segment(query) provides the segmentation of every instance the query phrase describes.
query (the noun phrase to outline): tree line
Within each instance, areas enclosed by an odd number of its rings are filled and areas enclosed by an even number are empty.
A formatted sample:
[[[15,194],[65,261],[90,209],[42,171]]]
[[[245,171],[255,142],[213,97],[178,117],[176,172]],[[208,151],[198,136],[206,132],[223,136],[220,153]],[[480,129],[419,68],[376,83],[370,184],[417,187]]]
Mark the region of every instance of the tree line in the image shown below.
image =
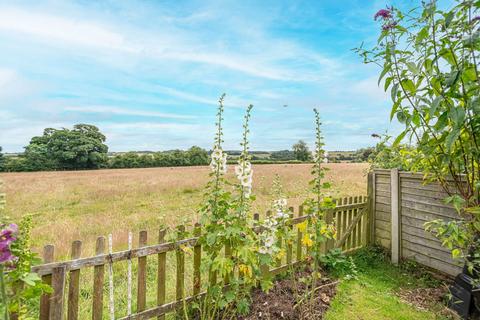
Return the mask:
[[[0,171],[14,172],[29,171],[78,170],[109,168],[134,168],[208,165],[210,160],[208,151],[197,146],[193,146],[187,150],[174,150],[158,152],[131,152],[116,154],[109,156],[105,136],[96,126],[87,124],[75,124],[72,129],[64,128],[59,129],[51,128],[46,128],[41,136],[34,136],[25,148],[25,152],[17,156],[4,156],[0,146]],[[301,140],[292,146],[292,150],[271,151],[265,158],[265,152],[252,151],[252,162],[261,164],[276,163],[295,163],[312,161],[312,155],[306,143]],[[229,151],[229,162],[235,162],[239,155],[239,151]],[[363,156],[355,156],[355,160],[366,161],[365,150],[362,149],[356,153],[362,153]],[[332,158],[333,162],[346,159]]]

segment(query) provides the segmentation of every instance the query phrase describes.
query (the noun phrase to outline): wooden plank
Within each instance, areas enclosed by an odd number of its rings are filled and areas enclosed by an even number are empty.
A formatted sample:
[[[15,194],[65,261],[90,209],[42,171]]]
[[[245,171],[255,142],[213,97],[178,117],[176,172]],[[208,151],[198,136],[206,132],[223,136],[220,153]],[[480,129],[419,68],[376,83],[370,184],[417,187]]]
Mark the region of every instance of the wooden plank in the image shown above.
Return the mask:
[[[333,213],[331,210],[327,210],[326,214],[325,215],[325,221],[327,225],[330,225],[334,223],[333,220]],[[333,239],[327,239],[326,244],[326,252],[327,252],[334,248],[335,244]]]
[[[376,228],[375,231],[376,237],[378,237],[390,240],[391,239],[391,235],[390,231],[388,231]]]
[[[445,191],[441,185],[433,183],[429,184],[424,184],[423,181],[404,178],[401,179],[401,184],[402,188],[410,188],[419,190],[423,191],[444,192],[446,192]],[[452,186],[452,190],[455,190],[453,184]]]
[[[391,259],[393,264],[398,264],[400,260],[400,247],[401,241],[400,226],[401,222],[400,213],[400,202],[399,179],[399,172],[396,168],[391,170]]]
[[[414,237],[418,237],[434,241],[438,241],[438,240],[434,235],[429,232],[425,231],[426,230],[422,227],[417,227],[404,224],[402,227],[402,232],[410,236]]]
[[[157,254],[157,306],[161,306],[161,305],[165,304],[166,298],[166,252]],[[166,229],[161,229],[159,232],[158,241],[159,245],[165,243]],[[156,318],[159,320],[164,320],[166,315],[160,315]]]
[[[51,294],[43,294],[40,299],[40,303],[39,318],[41,320],[48,320],[50,311],[50,302]],[[43,263],[52,263],[54,260],[54,245],[46,245],[43,249]],[[42,277],[42,282],[50,286],[51,284],[51,275],[46,275]]]
[[[385,222],[390,224],[391,220],[391,212],[386,212],[377,210],[376,215],[377,220]]]
[[[385,196],[389,196],[390,194],[390,183],[377,183],[376,186],[376,191],[378,192],[382,192],[388,195]]]
[[[455,276],[461,272],[461,267],[459,267],[446,263],[443,261],[430,257],[424,255],[418,252],[413,251],[403,247],[403,252],[404,258],[414,260],[421,264],[440,271],[450,275]]]
[[[352,210],[352,220],[353,226],[350,237],[350,248],[355,248],[356,246],[356,223],[354,223],[355,220],[357,216],[357,209],[353,209],[355,210]],[[353,200],[353,204],[354,203],[358,202],[358,198],[356,195]]]
[[[173,251],[180,246],[194,246],[198,239],[194,237],[194,238],[185,239],[180,241],[164,243],[165,244],[158,244],[130,250],[126,250],[112,253],[113,254],[103,254],[92,257],[90,257],[67,261],[50,263],[32,267],[32,271],[42,275],[51,274],[53,269],[61,266],[65,266],[67,271],[109,263],[110,261],[115,262],[128,260],[130,258],[136,258],[166,252]]]
[[[297,232],[296,249],[296,261],[301,261],[302,259],[302,239],[303,235],[299,228],[297,228]],[[299,205],[298,217],[302,217],[304,208],[302,204],[300,207]]]
[[[79,291],[80,269],[70,271],[69,283],[68,298],[68,309],[67,320],[78,320],[78,312],[79,304],[78,306],[79,298]],[[77,240],[72,243],[71,254],[71,260],[77,259],[81,257],[81,250],[82,242]]]
[[[347,228],[348,228],[349,224],[349,212],[348,210],[344,210],[342,214],[343,214],[342,225],[342,231],[343,235],[342,238],[345,237]],[[343,204],[348,204],[349,202],[348,197],[346,197],[342,199]],[[347,249],[344,243],[343,247],[340,247],[344,250],[346,250]]]
[[[376,179],[376,183],[379,184],[390,184],[390,176],[377,174]]]
[[[377,236],[376,237],[376,243],[381,246],[387,249],[390,249],[391,243],[391,242],[389,238],[384,238]]]
[[[377,220],[376,223],[376,228],[379,229],[386,231],[388,231],[389,234],[391,234],[391,224],[390,222],[386,222],[381,220]]]
[[[403,198],[404,200],[429,205],[435,208],[439,207],[452,209],[453,212],[455,210],[452,204],[445,204],[442,200],[430,198],[423,196],[420,191],[417,195],[407,194],[403,194]]]
[[[379,203],[375,203],[376,211],[374,212],[383,211],[381,212],[386,212],[391,214],[391,206],[389,205],[387,205]],[[389,220],[390,222],[390,217]]]
[[[101,320],[103,316],[103,298],[104,276],[104,264],[94,266],[93,294],[93,298],[92,319],[95,320]],[[103,255],[105,251],[105,237],[98,237],[96,241],[96,255]]]
[[[199,244],[194,247],[193,252],[194,255],[193,260],[194,265],[193,268],[194,269],[193,276],[193,294],[196,295],[200,294],[201,290],[201,269],[200,271],[201,263],[201,244],[200,246]],[[196,237],[200,237],[201,233],[201,228],[200,224],[196,223],[195,226],[194,230],[194,234]]]
[[[336,211],[336,218],[335,216],[336,224],[336,228],[337,232],[336,239],[340,239],[341,238],[343,234],[342,225],[342,221],[344,218],[343,211]],[[342,204],[342,200],[341,198],[337,200],[337,206],[339,206]]]
[[[440,251],[448,254],[448,256],[451,256],[451,251],[447,248],[442,246],[440,241],[435,239],[436,240],[415,236],[413,236],[409,234],[404,232],[403,235],[407,236],[402,240],[410,242],[429,249],[439,250]]]
[[[179,247],[176,252],[176,300],[178,301],[183,300],[184,296],[185,289],[184,285],[185,281],[184,282],[185,276],[185,254],[182,248],[183,247]],[[180,224],[177,228],[177,239],[181,240],[185,231],[185,226]]]
[[[377,195],[377,200],[376,198],[377,203],[381,204],[390,205],[391,203],[391,199],[389,197],[385,197],[383,196]]]
[[[403,247],[408,250],[415,252],[416,252],[425,256],[439,260],[446,264],[450,264],[456,266],[457,266],[452,258],[451,254],[450,252],[446,252],[442,250],[438,250],[433,248],[426,247],[413,242],[407,241],[409,240],[404,240]]]
[[[443,204],[443,200],[447,197],[448,197],[448,194],[444,192],[433,191],[407,187],[403,186],[401,186],[401,190],[402,194],[414,195],[415,196],[421,195],[423,197],[436,200],[442,202]]]
[[[390,191],[387,191],[377,190],[377,196],[383,197],[388,199],[392,196],[391,195]]]
[[[292,264],[293,248],[293,242],[290,235],[290,237],[287,239],[286,240],[286,248],[287,246],[286,253],[286,261],[287,265],[291,265]],[[290,219],[292,219],[294,215],[294,209],[295,208],[291,207],[289,209],[289,215]],[[293,233],[292,232],[293,226],[291,225],[288,226],[289,234]]]
[[[375,172],[371,172],[371,179],[366,187],[370,186],[368,195],[371,203],[369,207],[370,212],[369,213],[368,220],[367,225],[368,223],[368,233],[367,237],[369,238],[368,244],[374,244],[375,242],[375,234],[376,212],[377,209],[376,204],[376,174]]]
[[[402,207],[404,207],[416,210],[434,214],[438,214],[444,216],[450,217],[453,219],[458,217],[458,215],[454,209],[439,206],[435,207],[429,204],[420,203],[417,201],[409,201],[405,199],[402,199],[401,203]]]
[[[146,284],[147,272],[147,256],[143,256],[138,258],[137,282],[137,312],[142,311],[146,309],[146,292],[147,288]],[[145,247],[147,244],[147,238],[148,236],[147,231],[143,230],[139,234],[139,248]]]
[[[63,320],[64,300],[65,280],[66,272],[65,267],[58,267],[53,270],[52,277],[52,295],[50,301],[50,309],[49,320]]]

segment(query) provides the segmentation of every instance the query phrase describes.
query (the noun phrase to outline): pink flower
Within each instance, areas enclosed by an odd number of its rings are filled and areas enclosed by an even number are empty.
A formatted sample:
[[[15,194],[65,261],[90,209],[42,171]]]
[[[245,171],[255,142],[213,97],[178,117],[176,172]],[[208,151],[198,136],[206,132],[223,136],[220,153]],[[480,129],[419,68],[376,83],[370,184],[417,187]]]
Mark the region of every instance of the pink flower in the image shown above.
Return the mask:
[[[16,239],[15,235],[18,231],[18,226],[15,224],[10,224],[9,226],[3,227],[3,228],[0,232],[0,263],[4,263],[10,261],[14,259],[14,257],[11,253],[10,248],[11,243],[15,241]]]
[[[390,10],[386,9],[381,9],[375,14],[374,19],[375,20],[376,20],[380,17],[385,20],[391,18],[392,16],[392,12]]]

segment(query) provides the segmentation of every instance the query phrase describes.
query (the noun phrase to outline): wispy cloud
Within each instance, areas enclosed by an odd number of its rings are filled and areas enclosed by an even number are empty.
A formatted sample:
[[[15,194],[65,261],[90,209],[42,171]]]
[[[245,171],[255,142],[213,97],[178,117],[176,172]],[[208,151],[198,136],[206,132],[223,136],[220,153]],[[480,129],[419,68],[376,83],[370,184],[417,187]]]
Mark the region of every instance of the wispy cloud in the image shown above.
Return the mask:
[[[150,117],[166,118],[179,119],[192,119],[194,116],[159,112],[153,111],[139,110],[132,108],[128,109],[109,106],[68,106],[63,108],[63,110],[76,112],[83,113],[91,113],[95,114],[97,113],[113,115],[122,115],[133,116]]]

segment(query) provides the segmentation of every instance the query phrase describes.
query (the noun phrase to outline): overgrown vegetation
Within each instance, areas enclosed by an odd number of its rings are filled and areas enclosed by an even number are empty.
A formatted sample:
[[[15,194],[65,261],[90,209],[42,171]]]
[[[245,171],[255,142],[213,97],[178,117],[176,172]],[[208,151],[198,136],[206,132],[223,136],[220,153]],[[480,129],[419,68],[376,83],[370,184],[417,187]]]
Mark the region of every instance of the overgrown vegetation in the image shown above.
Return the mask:
[[[438,181],[449,195],[445,202],[452,203],[459,213],[459,219],[448,222],[441,220],[431,222],[427,226],[452,252],[453,257],[463,257],[472,274],[480,271],[480,90],[479,60],[480,44],[480,1],[459,1],[449,10],[440,10],[435,1],[424,2],[420,9],[404,13],[395,8],[389,8],[378,11],[375,18],[381,20],[382,30],[377,46],[371,50],[358,49],[359,53],[364,57],[365,62],[378,64],[382,69],[379,82],[383,81],[385,91],[390,91],[392,100],[391,118],[396,117],[405,127],[404,131],[396,137],[393,146],[397,146],[405,139],[409,139],[415,146],[408,155],[411,170],[422,171],[426,174],[427,181]]]

